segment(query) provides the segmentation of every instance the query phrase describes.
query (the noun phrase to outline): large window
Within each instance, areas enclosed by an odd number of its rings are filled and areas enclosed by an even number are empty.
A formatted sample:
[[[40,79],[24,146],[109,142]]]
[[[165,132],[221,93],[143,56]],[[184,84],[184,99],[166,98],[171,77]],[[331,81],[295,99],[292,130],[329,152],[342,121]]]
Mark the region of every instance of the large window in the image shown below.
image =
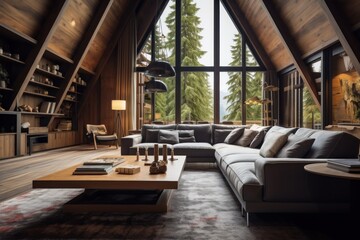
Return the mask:
[[[149,98],[154,106],[151,119],[163,121],[167,123],[188,121],[197,122],[203,121],[212,122],[232,121],[239,124],[252,123],[261,123],[263,105],[251,106],[245,105],[245,99],[256,96],[262,100],[263,73],[265,69],[252,50],[251,44],[242,33],[240,27],[236,25],[220,0],[170,0],[153,29],[154,38],[152,42],[155,46],[143,47],[141,55],[148,56],[149,60],[164,60],[170,62],[176,70],[176,77],[161,80],[167,85],[169,91],[162,93],[150,94]],[[176,23],[176,19],[181,19],[181,24]]]

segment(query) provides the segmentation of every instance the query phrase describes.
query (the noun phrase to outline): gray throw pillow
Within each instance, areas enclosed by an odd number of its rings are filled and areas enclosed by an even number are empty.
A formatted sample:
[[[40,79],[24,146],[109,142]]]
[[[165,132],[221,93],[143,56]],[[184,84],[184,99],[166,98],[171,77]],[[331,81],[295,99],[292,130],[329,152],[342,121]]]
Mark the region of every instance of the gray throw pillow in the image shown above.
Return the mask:
[[[179,135],[179,141],[180,143],[189,142],[196,142],[196,140],[194,134],[194,130],[177,130]]]
[[[265,135],[265,130],[261,130],[260,132],[259,130],[257,134],[252,141],[249,146],[251,148],[259,148],[263,142],[266,134]]]
[[[213,144],[219,143],[223,143],[227,136],[229,135],[232,130],[233,129],[215,129],[214,134],[214,142]]]
[[[240,138],[234,142],[234,144],[246,147],[248,147],[253,140],[257,134],[257,131],[252,130],[248,129],[244,129],[244,131]]]
[[[311,138],[307,138],[299,137],[294,135],[290,135],[287,142],[278,153],[276,157],[283,158],[301,158],[305,156],[311,148],[315,140],[316,139]]]
[[[159,129],[147,129],[146,132],[145,142],[150,143],[157,143],[158,141],[158,137]]]
[[[273,131],[266,134],[264,142],[260,149],[260,154],[262,157],[266,157],[270,158],[276,156],[276,155],[278,152],[285,144],[287,142],[288,136],[286,133],[282,133]]]
[[[159,130],[158,137],[158,141],[159,143],[163,143],[174,144],[179,143],[179,133],[177,131],[165,130]]]
[[[235,128],[237,129],[233,129],[227,136],[224,141],[224,143],[232,144],[233,143],[241,137],[241,136],[244,132],[244,128]]]

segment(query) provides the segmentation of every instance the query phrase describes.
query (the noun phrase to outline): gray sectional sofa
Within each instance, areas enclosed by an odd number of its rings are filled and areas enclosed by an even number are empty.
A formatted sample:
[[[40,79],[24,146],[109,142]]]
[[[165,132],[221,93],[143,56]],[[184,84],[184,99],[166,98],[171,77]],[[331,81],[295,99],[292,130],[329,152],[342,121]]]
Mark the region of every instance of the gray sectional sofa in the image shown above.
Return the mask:
[[[246,213],[247,221],[249,225],[249,213],[272,212],[296,212],[349,211],[350,186],[349,181],[316,175],[304,171],[304,165],[312,163],[325,162],[331,158],[358,158],[360,139],[344,132],[308,129],[304,128],[287,128],[276,126],[258,128],[257,138],[261,133],[265,136],[256,147],[248,147],[254,144],[256,137],[251,140],[247,139],[248,146],[239,146],[239,141],[232,143],[223,143],[227,136],[236,128],[253,129],[249,126],[241,126],[210,124],[197,125],[175,124],[173,125],[145,125],[142,129],[142,133],[138,135],[130,135],[122,138],[122,144],[121,151],[123,155],[135,154],[137,146],[141,149],[147,145],[151,155],[154,142],[146,142],[152,138],[146,133],[152,131],[156,136],[156,130],[164,129],[171,130],[189,130],[194,131],[195,142],[169,144],[169,148],[174,146],[175,154],[187,155],[187,162],[215,162],[237,197]],[[293,147],[297,144],[291,144],[297,139],[302,139],[302,143],[307,142],[307,146]],[[245,135],[253,131],[246,130]],[[274,156],[273,149],[277,149]],[[163,143],[159,143],[160,149]]]

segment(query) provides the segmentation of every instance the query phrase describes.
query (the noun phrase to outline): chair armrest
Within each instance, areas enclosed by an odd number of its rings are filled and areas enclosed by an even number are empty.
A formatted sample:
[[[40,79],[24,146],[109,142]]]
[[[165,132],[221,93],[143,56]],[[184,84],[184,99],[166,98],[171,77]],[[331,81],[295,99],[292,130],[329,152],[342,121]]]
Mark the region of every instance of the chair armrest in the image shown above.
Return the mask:
[[[311,186],[313,183],[314,179],[318,179],[322,176],[316,176],[304,170],[304,166],[308,164],[326,162],[327,159],[315,159],[293,158],[263,158],[255,160],[255,173],[259,181],[264,187],[263,197],[265,201],[309,201],[313,199],[314,195],[314,191]]]
[[[136,134],[132,135],[129,135],[121,138],[121,154],[124,155],[130,155],[130,148],[133,146],[138,144],[142,142],[142,138],[141,134]]]

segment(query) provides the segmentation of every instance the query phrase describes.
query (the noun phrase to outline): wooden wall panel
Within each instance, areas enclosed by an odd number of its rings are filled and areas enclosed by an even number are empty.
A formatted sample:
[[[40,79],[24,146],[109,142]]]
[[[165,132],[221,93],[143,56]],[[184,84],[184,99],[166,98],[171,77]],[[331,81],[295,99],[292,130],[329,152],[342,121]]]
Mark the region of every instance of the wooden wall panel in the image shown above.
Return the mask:
[[[326,16],[323,12],[318,0],[297,1],[295,0],[285,1],[277,0],[273,0],[277,7],[282,18],[287,25],[299,49],[303,56],[325,47],[329,45],[337,39],[335,32],[332,28]]]
[[[49,8],[52,0],[17,0],[0,0],[0,23],[27,35],[35,39],[44,19],[48,13]]]
[[[84,60],[82,65],[86,68],[95,71],[96,65],[97,67],[98,62],[103,54],[107,45],[115,31],[118,24],[123,14],[127,14],[125,11],[129,0],[115,0],[104,21],[93,42]]]
[[[291,58],[289,54],[282,44],[281,40],[278,36],[276,31],[273,27],[269,18],[267,15],[266,11],[262,6],[261,0],[257,1],[248,1],[236,0],[239,6],[245,14],[245,16],[248,20],[255,33],[274,64],[277,70],[278,70],[292,63]]]
[[[81,40],[87,28],[96,9],[99,0],[72,0],[63,17],[55,33],[50,42],[48,47],[56,53],[62,56],[72,59],[73,55]],[[71,23],[74,19],[76,25],[72,27]]]

